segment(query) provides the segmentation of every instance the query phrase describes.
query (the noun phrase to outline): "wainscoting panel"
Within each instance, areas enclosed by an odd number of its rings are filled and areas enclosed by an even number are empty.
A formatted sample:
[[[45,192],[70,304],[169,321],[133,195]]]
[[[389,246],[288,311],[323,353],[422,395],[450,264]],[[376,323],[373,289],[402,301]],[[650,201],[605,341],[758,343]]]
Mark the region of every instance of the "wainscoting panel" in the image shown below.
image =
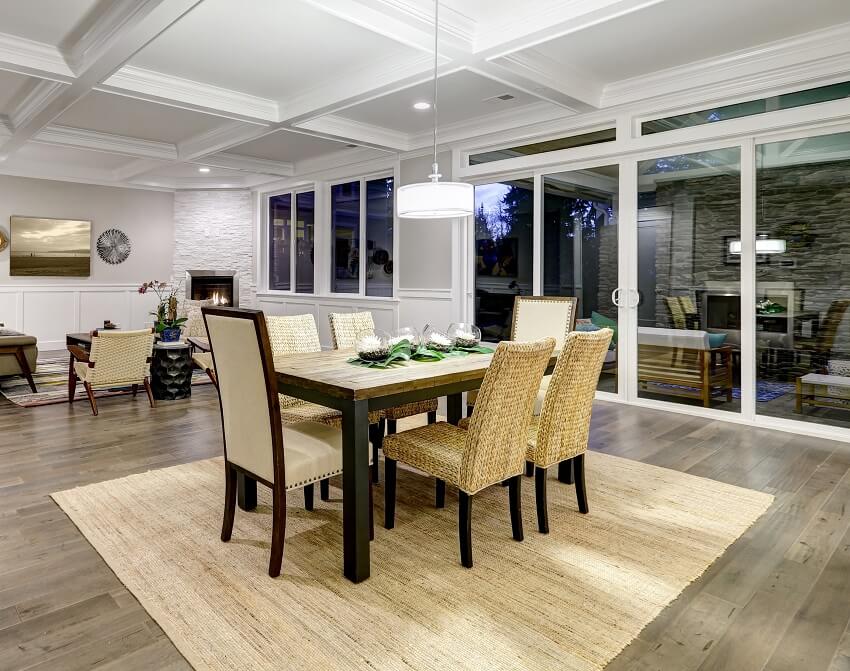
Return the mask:
[[[399,291],[399,324],[411,326],[421,331],[427,324],[439,329],[445,329],[449,324],[458,320],[459,309],[455,305],[451,290],[438,290],[408,289]]]
[[[137,285],[10,285],[0,286],[0,321],[8,327],[35,336],[41,351],[65,349],[65,337],[67,333],[87,331],[102,327],[104,320],[109,319],[116,323],[123,329],[137,329],[152,325],[153,319],[151,315],[157,301],[156,296],[152,294],[141,295],[137,291]]]

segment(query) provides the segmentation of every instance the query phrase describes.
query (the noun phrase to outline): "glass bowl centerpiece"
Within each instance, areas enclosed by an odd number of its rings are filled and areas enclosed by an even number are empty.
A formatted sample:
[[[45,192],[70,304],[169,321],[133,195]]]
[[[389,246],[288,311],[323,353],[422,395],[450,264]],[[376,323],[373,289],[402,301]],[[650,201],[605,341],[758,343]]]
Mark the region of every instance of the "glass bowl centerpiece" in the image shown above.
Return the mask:
[[[460,349],[471,349],[479,346],[481,339],[481,332],[479,328],[473,324],[469,323],[452,323],[447,330],[447,335],[453,342],[454,346]]]
[[[411,350],[415,352],[419,347],[421,340],[419,333],[414,327],[404,326],[396,330],[389,339],[389,343],[390,347],[394,347],[403,341],[407,341]]]
[[[434,351],[446,353],[451,351],[454,347],[454,341],[445,333],[437,329],[429,327],[425,330],[423,337],[425,347]]]
[[[365,361],[381,361],[387,358],[391,348],[389,336],[385,333],[380,331],[371,332],[371,331],[357,335],[355,346],[357,357]]]

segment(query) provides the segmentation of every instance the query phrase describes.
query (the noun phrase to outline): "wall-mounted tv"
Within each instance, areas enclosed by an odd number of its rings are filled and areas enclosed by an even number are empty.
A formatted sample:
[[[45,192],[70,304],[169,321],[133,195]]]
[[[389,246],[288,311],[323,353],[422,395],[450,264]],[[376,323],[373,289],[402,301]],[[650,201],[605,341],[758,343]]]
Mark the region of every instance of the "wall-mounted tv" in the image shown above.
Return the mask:
[[[91,247],[91,221],[13,216],[10,220],[10,276],[79,277],[90,277]]]

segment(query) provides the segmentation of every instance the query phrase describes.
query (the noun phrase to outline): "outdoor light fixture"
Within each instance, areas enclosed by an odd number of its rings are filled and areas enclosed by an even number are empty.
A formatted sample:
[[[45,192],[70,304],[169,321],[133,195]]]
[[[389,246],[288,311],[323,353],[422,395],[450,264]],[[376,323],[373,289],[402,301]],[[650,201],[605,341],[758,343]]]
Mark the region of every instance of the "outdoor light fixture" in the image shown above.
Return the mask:
[[[472,215],[474,210],[474,189],[471,184],[456,182],[441,182],[437,158],[437,87],[439,16],[439,0],[435,0],[434,64],[433,123],[433,157],[432,172],[429,176],[430,181],[411,184],[400,187],[397,193],[397,208],[399,218],[414,218],[427,219],[448,218]],[[421,109],[419,105],[428,103],[417,103],[414,107]]]
[[[773,238],[768,238],[766,234],[760,234],[755,241],[755,250],[756,254],[781,254],[786,252],[786,240]],[[729,254],[740,255],[742,252],[742,244],[741,240],[731,240],[729,244]]]

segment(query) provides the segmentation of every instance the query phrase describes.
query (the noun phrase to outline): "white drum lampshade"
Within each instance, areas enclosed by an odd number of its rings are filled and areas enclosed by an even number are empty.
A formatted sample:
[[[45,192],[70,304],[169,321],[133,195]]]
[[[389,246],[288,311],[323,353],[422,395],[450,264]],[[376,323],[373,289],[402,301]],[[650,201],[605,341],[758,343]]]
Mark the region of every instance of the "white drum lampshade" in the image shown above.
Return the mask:
[[[470,184],[459,182],[446,182],[432,181],[406,185],[399,188],[396,195],[399,218],[414,218],[425,219],[448,218],[466,216],[473,214],[474,208],[474,187]]]

